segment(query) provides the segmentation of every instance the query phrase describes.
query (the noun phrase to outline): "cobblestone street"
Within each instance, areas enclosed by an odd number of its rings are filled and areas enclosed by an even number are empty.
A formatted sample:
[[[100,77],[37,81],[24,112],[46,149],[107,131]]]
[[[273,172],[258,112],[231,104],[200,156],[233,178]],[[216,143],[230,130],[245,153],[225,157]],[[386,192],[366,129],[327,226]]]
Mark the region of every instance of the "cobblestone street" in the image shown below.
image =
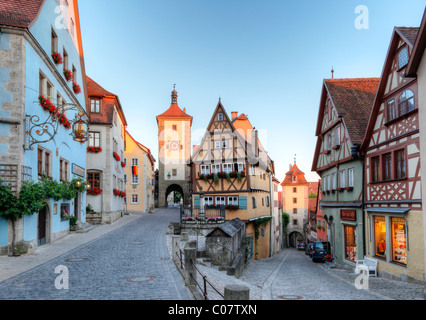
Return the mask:
[[[169,222],[178,219],[178,210],[159,210],[154,214],[139,214],[126,216],[119,220],[129,220],[130,222],[110,232],[100,236],[28,271],[19,274],[0,282],[0,299],[63,299],[106,300],[110,299],[119,300],[127,299],[138,300],[185,300],[192,299],[190,292],[184,285],[184,281],[169,257],[165,240],[165,235]],[[55,279],[60,275],[55,273],[55,268],[61,265],[66,266],[69,271],[69,290],[59,290],[55,288]],[[0,264],[4,266],[13,258],[12,263],[20,264],[20,258],[1,257]],[[65,245],[66,241],[55,243],[40,247],[41,252],[58,245]],[[109,226],[102,226],[96,228],[87,234],[98,231],[96,230]],[[22,259],[30,260],[32,256],[22,257]],[[87,235],[81,234],[74,237],[83,237]],[[9,265],[10,270],[14,267]]]
[[[161,209],[152,214],[133,214],[125,216],[113,224],[97,227],[85,234],[71,234],[65,238],[38,248],[34,254],[15,258],[0,256],[0,300],[52,300],[56,299],[75,300],[194,300],[189,288],[185,287],[183,278],[171,259],[171,235],[165,235],[170,221],[178,221],[179,211],[175,209]],[[423,286],[380,278],[369,278],[369,290],[356,289],[354,283],[356,275],[350,270],[339,268],[326,269],[324,263],[313,263],[303,252],[292,249],[285,249],[278,254],[268,259],[251,261],[239,279],[230,276],[207,263],[199,264],[199,269],[203,272],[219,291],[223,292],[225,285],[235,283],[245,285],[250,288],[250,300],[256,300],[423,300]],[[62,265],[67,267],[69,272],[69,290],[58,290],[55,286],[55,279],[60,275],[55,273],[55,268]],[[210,288],[208,297],[212,300],[219,300],[223,299]],[[182,249],[186,242],[181,242]]]

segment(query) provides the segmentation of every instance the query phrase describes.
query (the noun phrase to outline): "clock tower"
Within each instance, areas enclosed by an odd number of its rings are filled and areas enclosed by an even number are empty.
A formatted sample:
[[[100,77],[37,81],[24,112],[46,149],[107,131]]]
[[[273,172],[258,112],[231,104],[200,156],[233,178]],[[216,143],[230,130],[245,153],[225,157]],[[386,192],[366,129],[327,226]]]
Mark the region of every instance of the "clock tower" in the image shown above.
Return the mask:
[[[178,96],[174,86],[171,97],[171,104],[168,110],[156,117],[158,128],[158,144],[159,148],[158,152],[159,164],[158,189],[158,202],[160,207],[167,207],[168,203],[167,199],[173,192],[181,195],[181,203],[185,205],[191,203],[191,199],[189,190],[190,172],[188,165],[191,154],[191,129],[193,117],[187,114],[185,107],[182,111],[178,105],[177,98]],[[179,200],[179,196],[173,198]]]

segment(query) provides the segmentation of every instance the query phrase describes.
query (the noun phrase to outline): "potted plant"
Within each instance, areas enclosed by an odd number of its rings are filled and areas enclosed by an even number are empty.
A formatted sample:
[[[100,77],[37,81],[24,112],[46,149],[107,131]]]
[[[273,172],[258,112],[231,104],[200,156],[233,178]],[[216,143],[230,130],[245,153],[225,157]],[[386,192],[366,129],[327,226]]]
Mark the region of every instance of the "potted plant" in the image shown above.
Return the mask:
[[[72,231],[76,231],[77,227],[77,218],[75,216],[71,216],[69,220],[70,220],[70,230]]]
[[[87,147],[87,151],[90,153],[100,153],[102,150],[102,148],[100,147]]]
[[[96,196],[101,194],[102,192],[102,190],[100,188],[94,187],[88,190],[87,191],[88,194],[91,195]]]

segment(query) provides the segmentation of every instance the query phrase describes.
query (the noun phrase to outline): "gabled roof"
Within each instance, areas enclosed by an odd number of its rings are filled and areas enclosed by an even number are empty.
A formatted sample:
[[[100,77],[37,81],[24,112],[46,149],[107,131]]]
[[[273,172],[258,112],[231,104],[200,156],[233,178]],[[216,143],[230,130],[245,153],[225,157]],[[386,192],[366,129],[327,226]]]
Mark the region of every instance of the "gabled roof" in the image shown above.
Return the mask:
[[[154,165],[155,159],[151,153],[150,149],[145,146],[136,140],[134,138],[128,131],[129,130],[125,130],[126,133],[134,142],[142,151],[148,154],[148,157],[151,162],[152,165]]]
[[[87,80],[87,83],[88,95],[93,97],[93,96],[97,97],[102,98],[106,96],[111,96],[116,97],[116,95],[106,90],[97,83],[92,79],[88,76],[86,76]]]
[[[117,95],[110,92],[106,90],[97,83],[92,79],[86,75],[88,98],[92,97],[103,98],[109,97],[115,99],[116,103],[103,103],[101,110],[101,113],[90,113],[89,109],[88,111],[91,123],[106,124],[113,124],[114,106],[115,105],[118,113],[122,121],[124,126],[127,127],[127,121],[124,114],[119,97]],[[89,105],[90,107],[90,100]]]
[[[422,20],[413,49],[405,74],[410,77],[415,76],[416,73],[426,47],[426,9],[425,9]]]
[[[382,97],[385,91],[388,78],[386,75],[388,75],[392,65],[393,57],[397,48],[399,38],[406,42],[409,47],[413,48],[415,40],[418,34],[419,28],[395,27],[393,31],[390,43],[382,71],[379,84],[368,123],[367,126],[366,133],[360,147],[361,150],[364,150],[367,146],[369,142],[371,133],[374,129],[375,123],[380,107]]]
[[[347,129],[350,137],[353,144],[358,145],[361,143],[364,137],[372,106],[380,79],[378,78],[354,78],[352,79],[328,79],[324,81],[326,87],[330,95],[330,97],[339,115],[343,117]]]
[[[331,101],[337,112],[342,119],[353,145],[359,145],[362,143],[366,130],[378,85],[381,79],[377,78],[346,78],[344,79],[324,79],[317,122],[316,134],[317,140],[312,167],[312,171],[316,171],[322,140],[320,136],[322,129],[322,124],[325,111],[326,99],[329,94]]]
[[[31,27],[36,20],[39,15],[42,8],[44,4],[45,0],[0,0],[0,25],[6,25],[18,27],[27,28]]]

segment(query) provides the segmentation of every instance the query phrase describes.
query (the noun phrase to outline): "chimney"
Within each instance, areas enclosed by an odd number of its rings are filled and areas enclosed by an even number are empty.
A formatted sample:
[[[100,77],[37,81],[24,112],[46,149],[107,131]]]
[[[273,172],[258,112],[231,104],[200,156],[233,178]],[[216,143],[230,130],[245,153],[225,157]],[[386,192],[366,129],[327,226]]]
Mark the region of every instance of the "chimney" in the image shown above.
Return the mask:
[[[238,116],[238,112],[231,112],[231,120],[234,121]]]
[[[259,131],[255,130],[255,139],[254,143],[255,147],[255,154],[257,158],[259,155],[259,149],[258,136],[258,132]]]
[[[186,113],[186,108],[185,109],[184,107],[183,112]]]

